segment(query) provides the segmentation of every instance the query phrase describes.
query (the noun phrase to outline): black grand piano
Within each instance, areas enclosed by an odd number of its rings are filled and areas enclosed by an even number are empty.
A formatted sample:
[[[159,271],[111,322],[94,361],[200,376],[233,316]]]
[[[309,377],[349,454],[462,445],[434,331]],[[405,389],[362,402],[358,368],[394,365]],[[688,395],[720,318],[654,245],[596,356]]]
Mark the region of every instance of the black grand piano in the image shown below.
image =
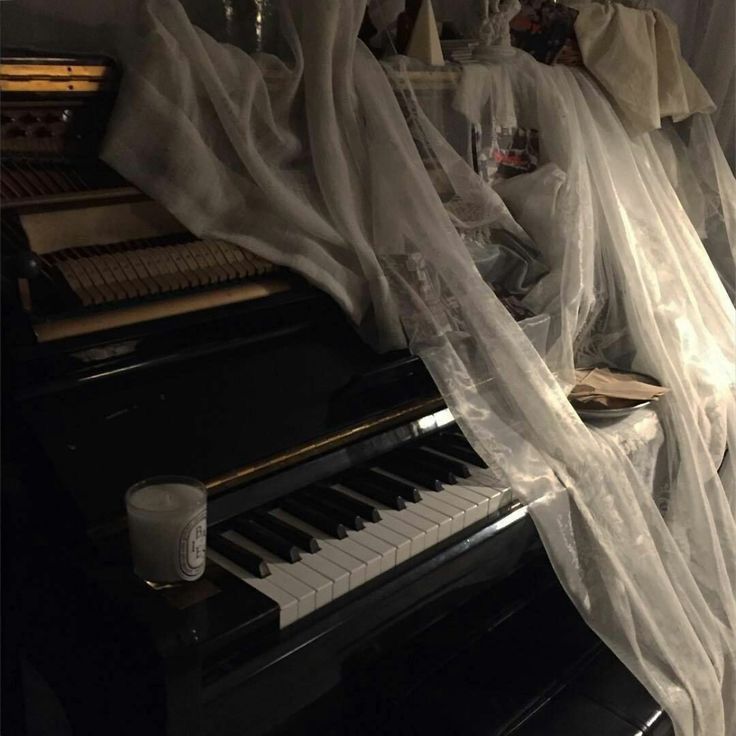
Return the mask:
[[[627,736],[671,733],[666,716],[584,624],[556,582],[525,509],[492,473],[458,429],[422,364],[407,351],[378,355],[360,340],[332,300],[302,279],[226,243],[198,239],[95,156],[116,88],[116,69],[107,59],[17,53],[2,58],[3,541],[3,733],[208,735],[383,734],[457,734],[540,736]],[[133,574],[124,517],[123,493],[135,481],[166,472],[194,476],[208,487],[208,558],[205,576],[195,583],[164,587],[147,584]],[[58,716],[50,722],[48,702],[52,696]]]

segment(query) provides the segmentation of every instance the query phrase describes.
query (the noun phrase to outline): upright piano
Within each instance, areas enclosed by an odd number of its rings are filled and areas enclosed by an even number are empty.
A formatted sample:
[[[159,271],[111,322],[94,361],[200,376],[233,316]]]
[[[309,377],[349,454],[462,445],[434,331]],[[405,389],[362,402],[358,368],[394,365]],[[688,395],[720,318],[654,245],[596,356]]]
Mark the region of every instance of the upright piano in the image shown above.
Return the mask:
[[[420,361],[406,351],[378,354],[361,341],[333,301],[298,276],[228,243],[198,238],[96,157],[119,74],[110,59],[16,52],[2,59],[3,525],[5,688],[11,671],[25,680],[25,714],[16,714],[18,730],[45,721],[29,672],[48,685],[62,713],[46,733],[199,735],[332,734],[668,734],[666,717],[583,623],[557,584],[525,509],[466,441]],[[124,518],[124,492],[136,480],[168,472],[200,478],[208,488],[208,559],[204,578],[179,586],[150,585],[134,576]]]

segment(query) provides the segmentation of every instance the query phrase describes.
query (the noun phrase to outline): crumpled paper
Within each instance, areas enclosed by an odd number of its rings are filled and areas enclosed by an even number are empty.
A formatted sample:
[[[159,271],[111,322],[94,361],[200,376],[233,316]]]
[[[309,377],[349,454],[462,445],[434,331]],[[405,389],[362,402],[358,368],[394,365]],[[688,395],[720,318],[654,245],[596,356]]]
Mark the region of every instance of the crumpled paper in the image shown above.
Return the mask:
[[[644,402],[656,400],[670,390],[659,385],[652,379],[640,374],[618,371],[603,367],[575,371],[576,383],[569,395],[570,401],[587,409],[604,409],[632,407]]]

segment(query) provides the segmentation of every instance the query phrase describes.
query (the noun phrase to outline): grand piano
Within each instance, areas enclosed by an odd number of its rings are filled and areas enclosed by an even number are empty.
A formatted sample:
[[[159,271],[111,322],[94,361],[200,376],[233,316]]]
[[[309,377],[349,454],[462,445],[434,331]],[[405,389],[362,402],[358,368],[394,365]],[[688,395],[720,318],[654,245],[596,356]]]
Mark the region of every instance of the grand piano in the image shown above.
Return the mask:
[[[581,620],[554,578],[526,509],[494,475],[459,430],[420,360],[405,351],[379,355],[360,340],[335,303],[299,277],[227,243],[197,239],[140,191],[96,158],[119,75],[110,59],[16,52],[2,59],[3,413],[3,681],[4,733],[208,735],[383,734],[651,735],[671,733],[667,718]],[[208,559],[204,578],[181,586],[150,585],[134,576],[124,517],[124,492],[135,481],[167,472],[200,478],[208,488]],[[59,717],[50,723],[48,698],[52,697]]]

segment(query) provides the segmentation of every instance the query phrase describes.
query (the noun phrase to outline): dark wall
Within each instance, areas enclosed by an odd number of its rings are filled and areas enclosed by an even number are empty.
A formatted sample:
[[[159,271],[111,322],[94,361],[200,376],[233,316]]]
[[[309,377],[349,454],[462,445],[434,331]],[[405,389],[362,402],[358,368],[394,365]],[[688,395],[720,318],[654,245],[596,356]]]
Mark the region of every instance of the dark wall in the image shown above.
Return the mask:
[[[1,3],[2,21],[2,47],[28,47],[46,51],[88,52],[114,54],[115,48],[114,32],[104,21],[99,7],[111,7],[107,0],[64,0],[63,4],[58,0],[9,0]],[[278,22],[276,0],[180,0],[192,21],[218,40],[234,44],[249,52],[261,50],[272,51],[276,49]],[[119,5],[130,12],[131,23],[139,7],[138,0],[126,0]]]

